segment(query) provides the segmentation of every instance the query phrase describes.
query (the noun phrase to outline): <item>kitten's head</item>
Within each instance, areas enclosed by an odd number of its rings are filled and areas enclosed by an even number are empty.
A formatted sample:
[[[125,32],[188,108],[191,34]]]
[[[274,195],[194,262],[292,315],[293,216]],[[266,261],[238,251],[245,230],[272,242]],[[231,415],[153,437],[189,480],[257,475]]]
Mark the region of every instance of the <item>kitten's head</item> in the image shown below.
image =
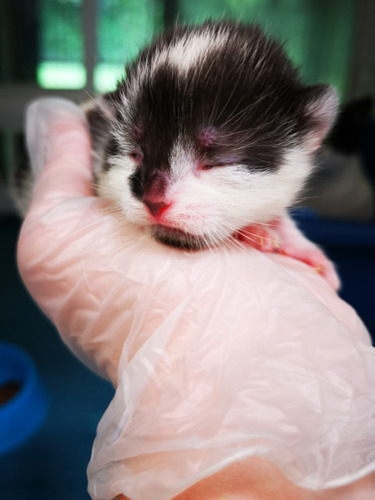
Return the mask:
[[[99,195],[115,200],[128,220],[148,228],[151,234],[160,241],[181,247],[198,248],[221,242],[246,225],[269,221],[281,214],[295,199],[311,169],[311,158],[330,126],[334,117],[337,99],[333,88],[325,86],[306,87],[302,84],[280,45],[269,39],[256,27],[227,22],[208,22],[198,27],[180,27],[160,36],[127,67],[125,79],[119,83],[116,91],[101,98],[96,108],[88,112],[94,143],[101,159],[96,168]]]

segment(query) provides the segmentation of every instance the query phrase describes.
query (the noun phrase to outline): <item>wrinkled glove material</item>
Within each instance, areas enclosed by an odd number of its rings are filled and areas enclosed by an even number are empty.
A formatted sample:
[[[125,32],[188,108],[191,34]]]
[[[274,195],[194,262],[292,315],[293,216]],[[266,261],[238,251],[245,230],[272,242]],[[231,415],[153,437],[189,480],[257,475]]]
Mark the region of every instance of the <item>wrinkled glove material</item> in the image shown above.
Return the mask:
[[[340,299],[324,279],[303,263],[281,255],[269,254],[244,246],[191,253],[166,247],[152,240],[142,230],[114,218],[108,202],[92,197],[74,197],[53,203],[41,192],[42,203],[31,207],[20,240],[21,273],[32,295],[38,294],[38,302],[57,327],[62,338],[81,360],[113,382],[116,392],[98,427],[88,471],[90,494],[94,500],[109,500],[121,493],[134,500],[167,500],[204,478],[232,463],[251,456],[261,456],[275,463],[292,482],[309,489],[322,489],[349,483],[375,470],[375,354],[365,327],[351,307]]]

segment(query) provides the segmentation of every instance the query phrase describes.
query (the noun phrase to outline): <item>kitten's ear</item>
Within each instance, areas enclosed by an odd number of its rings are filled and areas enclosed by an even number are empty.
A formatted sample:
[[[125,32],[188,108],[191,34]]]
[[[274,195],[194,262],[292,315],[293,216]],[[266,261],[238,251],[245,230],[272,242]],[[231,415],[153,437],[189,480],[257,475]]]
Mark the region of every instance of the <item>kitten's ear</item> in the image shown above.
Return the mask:
[[[93,150],[100,150],[106,143],[112,128],[112,124],[115,117],[116,110],[115,103],[115,92],[111,92],[103,95],[94,100],[88,101],[82,104],[82,108],[85,113],[92,141]]]
[[[320,146],[323,140],[329,131],[333,124],[337,113],[338,103],[338,97],[336,91],[332,86],[316,85],[307,89],[304,94],[305,110],[305,115],[308,119],[309,123],[308,132],[306,140],[307,146],[311,153],[315,152]]]

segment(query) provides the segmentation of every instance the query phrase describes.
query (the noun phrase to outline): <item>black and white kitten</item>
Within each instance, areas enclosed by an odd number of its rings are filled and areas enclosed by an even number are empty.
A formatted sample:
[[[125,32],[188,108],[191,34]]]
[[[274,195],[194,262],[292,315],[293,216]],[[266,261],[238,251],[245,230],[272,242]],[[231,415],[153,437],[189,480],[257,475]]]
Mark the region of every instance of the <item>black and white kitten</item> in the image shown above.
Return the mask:
[[[314,154],[333,122],[337,105],[336,93],[332,87],[321,85],[308,87],[303,84],[280,44],[266,37],[258,27],[228,21],[210,22],[197,26],[177,27],[161,35],[126,67],[126,75],[114,91],[85,106],[93,142],[95,179],[97,195],[112,199],[128,220],[145,228],[158,241],[179,247],[193,249],[220,244],[245,226],[270,223],[276,219],[283,220],[293,246],[323,254],[300,234],[286,215],[286,209],[293,203],[312,170]]]

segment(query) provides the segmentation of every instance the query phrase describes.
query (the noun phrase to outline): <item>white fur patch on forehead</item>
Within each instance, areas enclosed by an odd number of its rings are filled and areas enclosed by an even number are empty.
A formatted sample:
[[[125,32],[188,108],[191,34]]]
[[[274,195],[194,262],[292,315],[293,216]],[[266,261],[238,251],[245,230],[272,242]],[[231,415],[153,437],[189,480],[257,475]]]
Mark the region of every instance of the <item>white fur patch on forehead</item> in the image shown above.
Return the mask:
[[[207,29],[206,31],[189,33],[178,39],[173,43],[167,47],[163,48],[156,56],[152,64],[151,73],[157,70],[159,66],[168,63],[181,73],[185,73],[195,66],[213,50],[219,50],[225,46],[228,42],[229,34],[223,29],[215,33]]]
[[[168,65],[182,75],[186,75],[188,71],[195,67],[213,52],[222,49],[230,40],[229,31],[223,26],[214,33],[208,26],[205,30],[188,32],[182,36],[177,37],[167,45],[160,48],[152,57],[152,59],[138,64],[135,77],[132,84],[128,90],[127,96],[123,95],[123,107],[128,107],[130,101],[136,99],[139,94],[140,86],[140,82],[146,81],[152,78],[153,74],[157,72],[159,68]]]
[[[168,52],[168,61],[176,67],[179,71],[184,72],[188,71],[192,67],[198,64],[200,60],[206,56],[210,52],[214,50],[220,50],[228,41],[228,33],[221,31],[213,37],[212,33],[207,32],[191,34],[178,41],[175,45],[171,46]]]

